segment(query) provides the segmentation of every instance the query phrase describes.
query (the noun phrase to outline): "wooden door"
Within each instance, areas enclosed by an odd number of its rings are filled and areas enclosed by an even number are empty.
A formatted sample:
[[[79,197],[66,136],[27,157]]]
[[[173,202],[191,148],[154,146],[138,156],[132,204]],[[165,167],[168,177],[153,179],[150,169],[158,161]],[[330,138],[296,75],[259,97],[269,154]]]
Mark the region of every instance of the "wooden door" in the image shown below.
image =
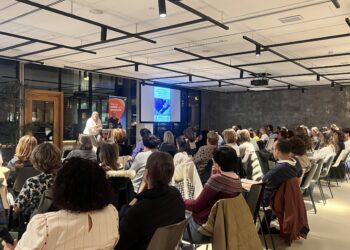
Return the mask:
[[[26,90],[25,95],[25,124],[33,130],[32,133],[38,138],[42,141],[52,141],[56,145],[62,150],[63,132],[63,93],[61,92],[50,91],[40,90]]]

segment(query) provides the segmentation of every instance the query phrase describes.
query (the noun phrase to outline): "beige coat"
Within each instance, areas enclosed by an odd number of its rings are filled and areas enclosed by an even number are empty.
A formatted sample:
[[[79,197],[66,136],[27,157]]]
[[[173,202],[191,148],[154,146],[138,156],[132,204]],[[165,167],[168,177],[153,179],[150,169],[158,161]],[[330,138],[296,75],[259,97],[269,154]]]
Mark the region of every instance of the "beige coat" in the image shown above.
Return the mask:
[[[254,250],[263,249],[249,208],[241,193],[240,195],[234,198],[219,200],[212,208],[207,222],[198,229],[202,234],[207,236],[212,237],[212,242],[213,250]]]

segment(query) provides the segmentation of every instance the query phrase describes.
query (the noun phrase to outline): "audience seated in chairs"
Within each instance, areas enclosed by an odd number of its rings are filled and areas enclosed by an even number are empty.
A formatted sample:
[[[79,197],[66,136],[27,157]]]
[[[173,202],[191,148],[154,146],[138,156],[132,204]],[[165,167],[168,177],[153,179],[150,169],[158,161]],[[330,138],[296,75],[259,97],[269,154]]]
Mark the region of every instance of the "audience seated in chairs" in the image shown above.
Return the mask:
[[[212,175],[205,185],[203,190],[197,199],[193,199],[185,200],[186,209],[192,212],[192,217],[189,222],[190,232],[192,237],[193,243],[207,242],[207,237],[198,232],[198,228],[207,221],[210,212],[213,205],[220,199],[232,198],[238,196],[242,191],[242,185],[239,176],[235,173],[238,161],[237,160],[237,156],[235,151],[232,147],[226,146],[220,146],[214,151],[213,158],[213,162]],[[184,239],[188,241],[190,240],[188,233],[185,230]]]
[[[132,146],[127,144],[127,139],[126,132],[124,129],[118,128],[112,130],[112,137],[113,137],[115,142],[118,146],[119,152],[119,156],[127,156],[132,154]]]
[[[168,185],[174,173],[174,166],[172,157],[168,153],[160,152],[154,152],[148,158],[144,175],[144,180],[145,184],[144,188],[135,198],[126,209],[125,214],[121,210],[120,233],[120,240],[116,248],[118,250],[130,249],[145,250],[150,242],[153,235],[157,228],[173,224],[185,220],[185,207],[179,191],[174,187]]]
[[[188,128],[183,131],[183,135],[186,139],[189,145],[189,149],[188,154],[192,156],[197,152],[196,143],[196,132],[194,128]]]
[[[42,194],[47,190],[53,185],[55,176],[58,170],[62,167],[61,158],[61,152],[57,146],[53,144],[49,143],[42,143],[35,147],[31,155],[30,160],[34,167],[34,168],[42,172],[38,175],[27,179],[15,201],[15,205],[14,210],[18,212],[30,209],[27,212],[30,218],[31,212],[38,207]]]
[[[3,242],[4,250],[15,249],[50,249],[113,249],[119,239],[118,226],[118,213],[114,206],[110,204],[111,198],[111,189],[105,176],[105,172],[97,163],[81,158],[70,158],[63,163],[63,167],[58,173],[55,180],[53,192],[54,203],[60,210],[56,212],[41,214],[34,216],[29,223],[26,231],[20,241],[13,246],[7,243]],[[103,235],[100,234],[103,227]]]
[[[242,162],[245,162],[248,158],[251,153],[255,152],[255,148],[254,147],[250,141],[250,134],[248,130],[246,129],[242,129],[239,134],[241,144],[239,146],[240,156],[242,160]]]
[[[170,131],[165,131],[163,138],[163,143],[160,145],[159,150],[159,151],[163,152],[167,152],[168,153],[173,157],[178,151],[177,147],[175,145],[174,136],[172,132]]]
[[[66,159],[68,159],[74,157],[78,157],[94,161],[98,161],[97,160],[96,152],[93,149],[93,145],[89,135],[81,135],[79,139],[79,148],[77,149],[72,150],[67,156]]]
[[[15,194],[19,193],[23,185],[28,178],[38,174],[38,172],[34,170],[32,165],[29,159],[33,150],[37,144],[37,141],[35,137],[30,135],[26,135],[21,137],[16,147],[15,154],[13,158],[9,161],[7,166],[9,167],[11,171],[10,175],[8,179],[8,183],[9,187],[13,187],[13,190]],[[22,168],[31,169],[22,173],[19,173]]]
[[[22,137],[21,137],[16,147],[16,151],[14,156],[12,160],[9,161],[8,166],[11,170],[15,171],[16,168],[27,167],[32,167],[32,165],[29,159],[33,150],[37,145],[37,141],[35,137],[30,135],[26,135]]]
[[[188,142],[184,136],[180,136],[176,139],[177,145],[179,152],[174,157],[174,163],[175,169],[174,174],[172,180],[172,184],[179,190],[181,194],[183,199],[190,199],[197,198],[203,188],[202,184],[195,165],[192,159],[188,154],[190,150]]]
[[[290,137],[291,150],[292,156],[298,160],[304,173],[306,173],[310,170],[312,165],[311,162],[306,153],[307,150],[305,142],[303,140],[296,136],[295,136],[291,138]]]
[[[199,175],[202,181],[202,182],[206,183],[203,179],[205,174],[205,171],[209,161],[212,159],[214,150],[217,148],[219,138],[218,134],[214,131],[209,131],[206,137],[207,137],[207,145],[201,146],[196,154],[195,154],[193,159],[197,169]]]
[[[143,137],[148,136],[152,134],[150,130],[146,128],[142,128],[140,131],[140,135],[142,139],[142,140],[137,143],[135,148],[132,152],[131,160],[134,160],[136,158],[137,154],[144,151]]]
[[[332,132],[328,130],[327,130],[320,133],[320,146],[319,150],[314,153],[313,157],[315,160],[322,159],[323,159],[332,154],[334,154],[336,153],[334,144],[333,143],[333,139]]]
[[[238,157],[240,156],[239,148],[236,142],[237,142],[237,135],[235,131],[236,130],[230,129],[226,129],[222,132],[223,138],[224,136],[225,145],[230,146],[235,150]]]
[[[113,143],[102,143],[100,147],[100,155],[99,157],[101,161],[101,167],[106,171],[106,175],[112,186],[114,190],[114,194],[112,204],[119,210],[122,206],[131,202],[134,197],[134,189],[131,181],[135,176],[136,174],[134,170],[124,170],[122,166],[119,165],[118,160],[118,148],[117,144]]]
[[[268,172],[266,174],[263,178],[263,182],[266,183],[263,199],[263,204],[267,207],[270,203],[272,195],[279,189],[280,185],[290,179],[297,177],[301,177],[302,173],[301,167],[298,161],[290,157],[291,149],[291,145],[289,141],[284,139],[281,139],[274,142],[273,149],[273,154],[275,159],[278,160],[275,166]]]
[[[147,135],[143,137],[143,142],[142,144],[144,148],[143,152],[138,153],[135,158],[130,168],[136,172],[136,176],[133,180],[134,192],[138,192],[140,186],[142,181],[145,168],[148,157],[155,151],[156,151],[159,145],[159,140],[156,136],[152,135]]]

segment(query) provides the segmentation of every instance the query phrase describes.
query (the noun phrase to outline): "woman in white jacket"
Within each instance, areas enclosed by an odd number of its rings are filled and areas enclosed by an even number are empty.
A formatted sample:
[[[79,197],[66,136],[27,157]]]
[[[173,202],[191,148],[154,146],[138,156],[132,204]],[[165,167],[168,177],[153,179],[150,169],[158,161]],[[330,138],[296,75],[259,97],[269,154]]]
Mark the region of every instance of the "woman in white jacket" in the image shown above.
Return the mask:
[[[191,157],[187,153],[190,149],[189,144],[187,140],[184,136],[179,136],[176,140],[177,145],[179,153],[175,154],[174,158],[174,162],[175,168],[174,175],[172,180],[172,184],[179,190],[184,200],[185,199],[193,199],[197,197],[201,192],[203,188],[202,184],[195,165]]]

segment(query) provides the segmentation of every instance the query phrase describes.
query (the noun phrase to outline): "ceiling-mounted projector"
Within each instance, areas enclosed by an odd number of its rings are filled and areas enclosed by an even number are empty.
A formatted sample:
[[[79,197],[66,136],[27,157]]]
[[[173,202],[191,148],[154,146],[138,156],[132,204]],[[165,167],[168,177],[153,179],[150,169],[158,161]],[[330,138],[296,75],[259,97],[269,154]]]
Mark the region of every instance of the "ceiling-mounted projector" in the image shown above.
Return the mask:
[[[257,79],[251,80],[251,85],[256,86],[264,86],[268,85],[269,79],[261,78],[263,79]]]

